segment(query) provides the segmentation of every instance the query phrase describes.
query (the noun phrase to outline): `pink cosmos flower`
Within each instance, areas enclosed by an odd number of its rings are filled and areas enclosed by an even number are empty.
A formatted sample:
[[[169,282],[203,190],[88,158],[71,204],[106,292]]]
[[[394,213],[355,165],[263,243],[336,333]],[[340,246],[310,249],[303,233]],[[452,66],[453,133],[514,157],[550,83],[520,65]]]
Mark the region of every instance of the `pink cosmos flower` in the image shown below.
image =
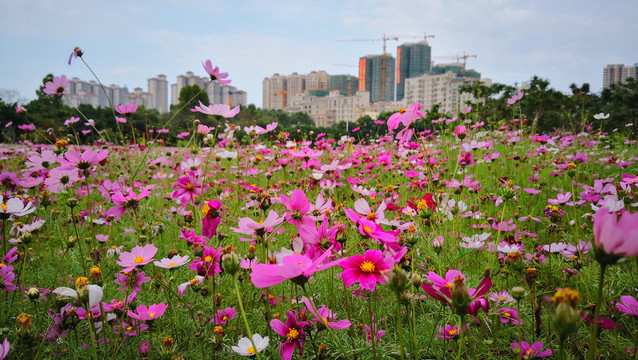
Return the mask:
[[[571,192],[567,192],[564,194],[561,193],[557,194],[557,199],[548,199],[548,202],[554,205],[559,205],[565,203],[571,198],[572,194]]]
[[[203,276],[207,279],[217,274],[222,272],[220,265],[220,261],[222,256],[222,246],[215,248],[214,245],[210,245],[209,247],[205,248],[200,258],[196,258],[189,266],[190,270],[196,271],[199,276]]]
[[[204,206],[202,211],[204,216],[202,220],[202,235],[207,238],[210,239],[217,234],[217,229],[221,221],[220,210],[222,206],[221,202],[216,200],[208,201]]]
[[[171,269],[184,265],[190,261],[189,255],[183,256],[176,255],[171,258],[164,258],[163,257],[161,261],[155,261],[154,264],[155,265],[159,267],[167,269]]]
[[[0,289],[5,292],[9,291],[13,291],[19,289],[13,283],[16,277],[12,266],[5,266],[0,267]]]
[[[174,190],[171,195],[171,197],[178,200],[183,205],[193,202],[196,196],[200,196],[203,190],[207,189],[207,185],[203,186],[202,182],[198,180],[194,172],[192,170],[188,175],[180,177],[177,181],[173,186]]]
[[[135,246],[130,252],[124,252],[120,253],[119,260],[115,262],[120,266],[125,267],[121,272],[130,272],[138,266],[142,266],[151,262],[158,249],[157,247],[151,244],[148,244],[143,247],[139,246]]]
[[[200,100],[199,105],[194,108],[190,110],[193,112],[199,112],[208,115],[216,115],[221,116],[225,118],[232,118],[240,112],[240,106],[237,106],[234,108],[232,110],[228,104],[215,104],[208,106],[204,105]]]
[[[12,217],[20,217],[31,213],[36,210],[32,202],[28,201],[26,203],[22,200],[18,198],[11,198],[5,201],[3,195],[0,195],[0,219],[6,220]]]
[[[18,125],[18,129],[26,131],[34,131],[36,129],[34,124],[24,124],[22,125]]]
[[[519,91],[518,93],[513,95],[512,97],[507,99],[507,107],[509,107],[514,104],[523,97],[524,93],[523,91]]]
[[[116,278],[115,283],[121,285],[118,291],[126,291],[130,289],[134,292],[139,292],[142,284],[151,281],[150,277],[145,276],[147,272],[141,271],[135,271],[115,273]]]
[[[638,213],[631,214],[628,212],[623,212],[618,222],[616,212],[610,212],[608,207],[602,207],[594,214],[594,231],[595,245],[598,250],[596,253],[597,259],[606,263],[614,264],[621,258],[633,257],[638,254]],[[609,259],[604,259],[607,257],[612,257]]]
[[[515,325],[517,325],[521,323],[521,322],[518,316],[518,310],[510,308],[504,307],[496,312],[496,313],[501,315],[500,322],[503,323],[511,323]]]
[[[65,120],[64,125],[67,126],[71,124],[76,123],[80,121],[80,118],[72,116],[70,119]]]
[[[386,209],[386,203],[382,201],[377,209],[373,210],[369,205],[365,199],[361,198],[354,202],[354,210],[360,215],[364,217],[369,221],[373,221],[377,224],[389,224],[389,222],[386,218],[384,214],[384,210]]]
[[[620,297],[621,302],[616,302],[616,305],[619,310],[624,313],[631,316],[638,317],[638,301],[634,297],[627,295]]]
[[[162,316],[169,305],[162,303],[158,304],[154,304],[149,307],[145,305],[139,305],[136,309],[137,313],[133,312],[129,309],[127,313],[131,318],[142,321],[147,321],[154,320]]]
[[[312,224],[312,219],[307,215],[310,209],[310,203],[305,193],[301,190],[295,189],[292,193],[290,198],[284,195],[280,195],[281,203],[289,210],[284,215],[287,221],[298,227],[302,224],[306,226]]]
[[[459,270],[449,270],[446,274],[446,280],[433,272],[428,273],[428,278],[432,283],[423,282],[422,287],[427,294],[453,307],[454,303],[452,297],[452,292],[456,286],[464,286],[465,281],[465,277]],[[487,313],[489,305],[483,296],[488,293],[491,288],[492,284],[491,278],[485,277],[481,282],[476,289],[471,288],[467,288],[469,296],[469,303],[464,311],[475,316],[481,307]]]
[[[291,360],[293,354],[296,347],[298,349],[300,357],[302,356],[303,346],[305,342],[305,336],[304,327],[308,325],[308,322],[303,321],[301,322],[297,322],[295,311],[290,311],[285,324],[280,319],[273,319],[270,323],[271,328],[279,335],[286,337],[286,340],[279,346],[279,354],[283,360]]]
[[[210,133],[212,129],[212,128],[202,124],[198,124],[197,129],[197,133],[202,135],[206,135]]]
[[[59,160],[62,165],[60,169],[66,170],[76,168],[81,171],[88,171],[95,165],[101,162],[107,158],[108,154],[108,150],[99,150],[101,151],[86,150],[81,154],[77,151],[67,151],[64,155],[64,159]]]
[[[67,188],[71,187],[79,178],[79,170],[75,168],[65,170],[58,167],[53,169],[48,173],[48,177],[44,180],[44,184],[47,186],[47,190],[53,193],[59,193]]]
[[[305,254],[314,260],[315,259],[322,255],[329,246],[333,246],[336,252],[341,251],[341,244],[335,240],[340,227],[340,224],[328,228],[329,224],[328,218],[325,215],[318,229],[316,229],[314,224],[306,226],[301,226],[299,229],[299,236],[305,244],[309,246]]]
[[[138,108],[138,104],[128,103],[126,104],[117,106],[115,109],[119,114],[124,115],[131,115],[136,112]]]
[[[437,326],[438,331],[439,329],[440,334],[435,335],[436,337],[448,339],[454,339],[456,338],[461,334],[457,325],[453,326],[446,324],[445,328],[441,327],[442,326]],[[465,330],[470,327],[469,326],[469,322],[463,326],[463,330]]]
[[[326,307],[322,306],[319,310],[315,311],[316,306],[307,297],[303,296],[301,300],[306,306],[309,312],[312,313],[322,326],[328,327],[332,329],[343,329],[347,328],[351,326],[351,322],[347,319],[339,321],[332,321],[336,318],[336,314]]]
[[[312,274],[318,271],[327,269],[342,262],[345,258],[340,259],[323,264],[325,258],[332,254],[332,246],[326,252],[314,261],[308,257],[304,255],[295,254],[287,256],[283,258],[281,264],[272,265],[268,264],[256,264],[251,273],[251,280],[256,287],[261,288],[269,287],[280,283],[286,280],[290,279],[299,285],[304,285]]]
[[[70,87],[69,82],[64,74],[60,77],[54,77],[52,81],[46,83],[43,92],[46,94],[62,96],[65,90]]]
[[[19,105],[16,105],[15,108],[16,113],[21,114],[22,114],[26,113],[26,109],[23,107]]]
[[[252,236],[256,235],[260,237],[264,235],[271,228],[280,224],[284,221],[284,217],[280,217],[274,210],[270,210],[266,219],[262,221],[257,222],[249,218],[240,218],[238,221],[238,228],[229,228],[238,233]]]
[[[138,206],[140,200],[146,197],[152,193],[147,188],[143,188],[140,194],[135,193],[132,188],[129,188],[129,193],[125,195],[119,192],[115,193],[111,196],[111,200],[115,205],[107,210],[105,214],[107,216],[114,216],[116,221],[120,219],[123,214],[129,209],[135,210]]]
[[[80,59],[83,55],[83,51],[78,47],[75,47],[72,52],[69,56],[68,64],[71,65],[71,62],[74,57],[76,58],[80,57]]]
[[[34,153],[28,156],[28,161],[25,162],[25,164],[28,168],[29,171],[36,171],[44,169],[47,169],[58,161],[58,157],[53,151],[49,150],[44,150],[40,153]]]
[[[228,73],[220,73],[219,69],[217,66],[213,67],[211,62],[212,61],[208,60],[204,63],[203,61],[202,64],[203,66],[205,71],[209,74],[212,81],[216,81],[221,84],[223,85],[227,85],[231,83],[231,79],[225,80],[228,76]]]
[[[521,354],[521,359],[532,359],[540,357],[546,357],[552,355],[552,350],[550,349],[542,351],[541,350],[544,344],[543,342],[536,342],[531,345],[525,341],[520,342],[522,343],[511,343],[511,348],[513,352],[516,348],[520,348]]]
[[[358,227],[360,234],[375,240],[380,244],[386,245],[389,248],[396,251],[401,247],[396,240],[398,231],[396,232],[385,232],[381,226],[372,221],[361,218],[358,223]]]
[[[373,323],[371,329],[369,325],[365,324],[365,331],[367,336],[367,340],[368,342],[372,342],[373,340],[373,336],[375,336],[375,342],[382,342],[381,337],[383,337],[386,333],[386,331],[379,328],[378,324],[374,323]]]
[[[217,325],[225,324],[229,321],[234,319],[238,314],[234,306],[229,308],[217,310],[217,314],[210,320],[213,323]]]
[[[357,254],[349,258],[345,261],[338,265],[344,269],[341,275],[343,281],[346,287],[349,287],[358,281],[361,288],[371,291],[375,290],[377,282],[384,284],[386,283],[384,274],[392,268],[387,264],[380,250],[366,250],[364,255]]]
[[[467,130],[465,126],[463,125],[459,125],[453,132],[453,134],[458,138],[462,140],[462,139],[466,137],[467,133]]]

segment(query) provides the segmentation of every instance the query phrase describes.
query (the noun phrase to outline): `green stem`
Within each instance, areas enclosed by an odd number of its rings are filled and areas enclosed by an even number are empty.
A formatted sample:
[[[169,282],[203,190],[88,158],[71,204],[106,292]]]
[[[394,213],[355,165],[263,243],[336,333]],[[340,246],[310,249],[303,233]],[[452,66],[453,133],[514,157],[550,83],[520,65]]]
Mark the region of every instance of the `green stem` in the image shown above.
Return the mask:
[[[459,330],[460,334],[458,351],[456,360],[459,360],[460,358],[464,343],[464,333],[465,335],[464,326],[464,322],[465,316],[464,314],[460,316],[461,321],[459,326]]]
[[[599,323],[600,309],[602,300],[605,270],[607,265],[601,264],[601,270],[599,284],[597,299],[593,321],[590,341],[590,345],[589,350],[587,356],[587,360],[594,360],[596,351],[598,337]]]
[[[329,327],[325,324],[324,324],[333,339],[337,344],[340,349],[344,355],[346,359],[350,360],[350,358],[345,349],[330,327]],[[313,309],[314,313],[318,315],[319,313],[314,303],[309,296],[305,287],[302,286],[302,288],[306,297],[310,303]],[[319,319],[317,320],[323,321],[323,319]]]
[[[372,292],[368,297],[368,305],[370,321],[370,328],[372,343],[373,354],[373,358],[376,360],[377,359],[376,350],[376,344],[377,330],[373,322],[373,315],[371,301],[373,294]]]
[[[93,354],[93,358],[97,360],[99,359],[97,353],[97,345],[95,341],[94,333],[93,329],[94,325],[92,320],[92,316],[87,319],[88,320],[89,326],[88,325],[91,339]],[[92,312],[88,305],[88,303],[86,307],[87,315],[92,313]]]
[[[244,309],[238,284],[237,279],[234,274],[233,276],[232,274],[235,290],[235,291],[242,318],[252,346],[255,351],[255,355],[258,360],[260,357],[258,353],[257,348],[254,343],[253,338],[253,334],[250,329]]]
[[[403,321],[400,309],[400,299],[398,295],[397,298],[397,310],[398,330],[400,349],[400,358],[403,360],[405,357],[405,353],[403,335]]]

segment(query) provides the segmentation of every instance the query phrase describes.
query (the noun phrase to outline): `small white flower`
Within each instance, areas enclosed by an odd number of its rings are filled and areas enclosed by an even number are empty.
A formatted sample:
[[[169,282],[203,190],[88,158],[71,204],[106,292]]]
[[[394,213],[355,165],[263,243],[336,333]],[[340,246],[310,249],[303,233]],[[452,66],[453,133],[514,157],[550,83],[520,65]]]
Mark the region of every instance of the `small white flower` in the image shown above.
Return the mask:
[[[605,114],[601,112],[601,113],[593,115],[595,116],[593,117],[597,120],[601,120],[609,118],[610,114]]]
[[[252,338],[255,348],[249,339],[245,337],[241,338],[238,343],[238,346],[232,346],[232,350],[240,355],[245,356],[254,356],[255,353],[263,351],[268,345],[269,341],[269,337],[263,337],[258,334],[254,334]]]

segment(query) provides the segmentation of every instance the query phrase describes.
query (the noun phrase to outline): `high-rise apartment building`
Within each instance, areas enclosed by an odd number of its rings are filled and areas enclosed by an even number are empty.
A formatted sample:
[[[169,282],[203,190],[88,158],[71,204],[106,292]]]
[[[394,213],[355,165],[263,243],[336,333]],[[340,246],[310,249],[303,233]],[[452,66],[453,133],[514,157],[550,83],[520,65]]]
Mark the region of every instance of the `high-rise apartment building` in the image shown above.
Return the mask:
[[[416,77],[431,71],[431,48],[426,40],[415,43],[407,43],[403,44],[397,48],[396,88],[396,100],[398,101],[403,99],[406,79]]]
[[[603,88],[606,89],[610,88],[612,84],[625,83],[630,77],[638,81],[638,63],[634,63],[633,67],[630,65],[626,66],[622,64],[611,64],[606,66],[603,70]]]
[[[329,127],[340,121],[353,122],[357,120],[357,109],[369,106],[370,102],[370,94],[366,91],[359,91],[355,94],[351,96],[344,96],[337,90],[331,90],[327,96],[318,97],[303,93],[291,94],[290,104],[286,107],[286,111],[290,113],[302,112],[306,113],[312,117],[316,126],[325,127]]]
[[[330,88],[330,75],[324,71],[313,71],[308,74],[299,74],[295,72],[287,76],[283,76],[277,73],[269,78],[264,78],[262,85],[263,92],[262,95],[262,107],[265,109],[279,109],[284,110],[288,101],[297,94],[308,91],[323,91],[326,96]]]
[[[100,84],[93,80],[87,82],[75,77],[69,80],[70,87],[65,93],[63,101],[66,105],[73,106],[77,106],[81,104],[85,104],[90,105],[96,108],[101,107],[105,108],[110,106],[108,97],[113,105],[116,106],[120,104],[126,103],[129,92],[127,88],[118,86],[113,84],[104,87],[104,91],[101,87]]]
[[[179,96],[182,89],[187,86],[197,85],[199,87],[206,90],[210,104],[227,104],[235,106],[238,105],[247,106],[247,93],[242,90],[238,90],[235,86],[227,85],[222,85],[214,81],[212,83],[209,76],[201,77],[193,74],[193,72],[189,71],[182,75],[178,75],[176,78],[176,83],[171,84],[171,105],[175,105],[179,104]]]
[[[161,74],[156,77],[148,79],[148,91],[151,96],[151,103],[149,107],[157,110],[161,114],[167,113],[169,108],[168,89],[168,82],[166,76]]]
[[[385,53],[385,60],[383,55],[368,55],[359,59],[359,90],[364,90],[370,92],[371,101],[394,101],[394,78],[395,60],[392,55]],[[383,65],[385,61],[385,71]]]
[[[356,77],[349,75],[331,75],[330,78],[330,90],[338,90],[340,94],[345,96],[349,96],[356,93],[358,89],[359,79]]]
[[[476,101],[470,93],[460,93],[459,88],[464,85],[475,83],[480,81],[487,85],[491,84],[491,79],[482,79],[475,77],[466,77],[458,76],[454,72],[450,71],[443,74],[437,75],[424,74],[418,77],[406,79],[405,86],[405,99],[408,104],[421,103],[422,107],[427,110],[431,109],[436,104],[440,104],[439,111],[443,113],[455,114],[459,111],[459,106],[463,106],[466,101]]]

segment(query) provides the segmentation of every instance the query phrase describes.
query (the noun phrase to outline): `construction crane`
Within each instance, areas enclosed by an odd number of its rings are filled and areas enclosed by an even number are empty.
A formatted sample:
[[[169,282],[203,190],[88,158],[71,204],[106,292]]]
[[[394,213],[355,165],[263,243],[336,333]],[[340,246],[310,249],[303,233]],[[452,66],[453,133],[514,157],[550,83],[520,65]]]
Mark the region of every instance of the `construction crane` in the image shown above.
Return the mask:
[[[421,36],[385,36],[385,32],[381,38],[371,39],[354,39],[336,40],[339,42],[344,42],[367,41],[383,41],[382,63],[381,96],[381,101],[385,101],[385,96],[386,74],[386,41],[391,40],[397,41],[401,38],[421,38]],[[423,37],[426,41],[428,37],[434,37],[434,35],[428,35],[424,33]]]
[[[305,92],[317,90],[329,90],[329,88],[325,87],[319,88],[305,89],[293,91],[287,91],[285,84],[282,91],[280,92],[275,93],[272,95],[281,95],[282,97],[282,106],[281,110],[284,111],[286,106],[286,94]]]
[[[347,96],[351,96],[351,83],[350,79],[351,75],[349,74],[347,74]],[[332,66],[336,66],[349,67],[357,68],[359,67],[355,65],[339,64],[331,64]]]
[[[458,62],[456,63],[461,63],[462,64],[463,73],[463,77],[465,77],[466,73],[466,63],[468,58],[477,58],[477,55],[469,55],[465,53],[465,50],[462,55],[448,56],[441,56],[434,57],[432,58],[436,59],[456,60]],[[461,58],[464,61],[460,62]]]

